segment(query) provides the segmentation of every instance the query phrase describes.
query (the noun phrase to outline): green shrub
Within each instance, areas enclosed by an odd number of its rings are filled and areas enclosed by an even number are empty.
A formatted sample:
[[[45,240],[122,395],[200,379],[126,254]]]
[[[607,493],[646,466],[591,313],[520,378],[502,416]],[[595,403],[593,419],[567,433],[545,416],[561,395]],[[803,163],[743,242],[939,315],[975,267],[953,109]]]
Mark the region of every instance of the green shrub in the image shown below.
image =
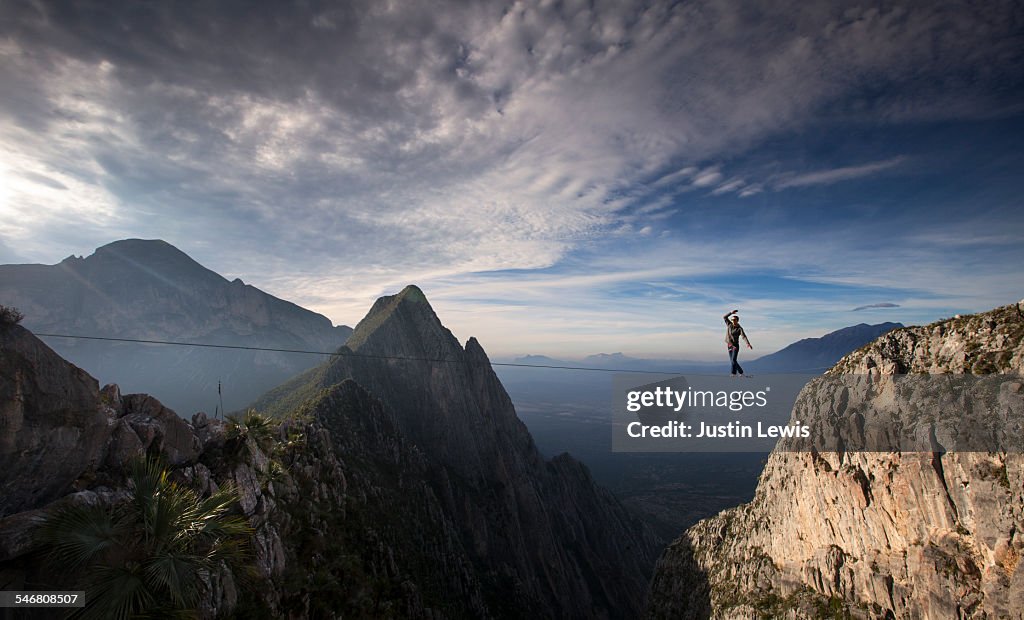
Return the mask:
[[[14,307],[0,305],[0,325],[15,325],[21,322],[24,317],[24,314]]]

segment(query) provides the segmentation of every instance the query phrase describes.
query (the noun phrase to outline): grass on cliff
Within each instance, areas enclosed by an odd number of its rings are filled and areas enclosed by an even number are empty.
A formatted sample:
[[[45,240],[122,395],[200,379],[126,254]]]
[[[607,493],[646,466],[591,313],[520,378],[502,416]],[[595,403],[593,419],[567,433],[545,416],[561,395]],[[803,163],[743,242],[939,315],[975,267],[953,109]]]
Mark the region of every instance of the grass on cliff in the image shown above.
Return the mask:
[[[278,419],[284,419],[310,401],[316,398],[322,389],[322,385],[328,365],[324,364],[313,368],[297,375],[263,395],[257,402],[255,406],[266,415]]]
[[[231,415],[227,416],[226,439],[230,444],[239,446],[243,444],[251,437],[264,452],[269,452],[273,444],[276,424],[273,420],[253,409],[249,409],[243,416]]]

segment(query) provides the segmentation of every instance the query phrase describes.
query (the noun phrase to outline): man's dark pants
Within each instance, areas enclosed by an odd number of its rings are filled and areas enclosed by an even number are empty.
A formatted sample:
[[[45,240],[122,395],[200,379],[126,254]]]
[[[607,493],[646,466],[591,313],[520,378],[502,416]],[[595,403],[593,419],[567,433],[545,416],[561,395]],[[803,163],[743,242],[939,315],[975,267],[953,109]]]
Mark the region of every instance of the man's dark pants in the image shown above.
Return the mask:
[[[738,346],[729,346],[729,355],[731,363],[731,374],[745,374],[742,368],[739,364],[737,360],[738,356],[739,348]]]

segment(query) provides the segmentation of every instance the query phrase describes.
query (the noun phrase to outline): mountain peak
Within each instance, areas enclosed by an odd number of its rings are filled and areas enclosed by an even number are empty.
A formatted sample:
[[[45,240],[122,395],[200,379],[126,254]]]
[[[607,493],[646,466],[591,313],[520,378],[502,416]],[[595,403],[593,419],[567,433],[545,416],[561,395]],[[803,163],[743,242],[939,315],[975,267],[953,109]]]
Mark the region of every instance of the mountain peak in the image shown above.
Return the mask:
[[[214,286],[218,286],[227,281],[223,277],[202,265],[180,249],[165,241],[158,239],[139,239],[134,238],[115,241],[97,248],[92,255],[77,263],[80,269],[108,269],[113,266],[124,271],[122,276],[150,278],[154,276],[166,282],[177,282],[183,279],[201,279]]]
[[[346,342],[346,346],[353,351],[369,349],[379,354],[424,355],[441,354],[445,348],[460,348],[456,339],[441,323],[422,290],[411,283],[396,294],[378,298],[366,316],[357,324],[353,333]]]
[[[417,448],[430,467],[421,484],[443,501],[444,519],[456,528],[451,539],[467,541],[472,567],[479,567],[487,598],[501,605],[494,616],[587,617],[638,617],[646,584],[646,565],[656,553],[653,537],[569,458],[546,463],[476,338],[468,338],[464,348],[441,323],[420,289],[409,285],[396,294],[379,298],[338,355],[319,371],[305,374],[258,402],[259,409],[283,414],[297,409],[306,396],[351,379],[392,413],[399,429]],[[417,472],[401,473],[401,479],[416,479]],[[325,410],[325,419],[338,415]]]
[[[95,250],[94,255],[112,254],[136,258],[144,258],[152,256],[175,257],[182,257],[191,261],[190,257],[172,244],[160,239],[146,239],[130,238],[115,241],[99,247]]]
[[[398,293],[397,297],[413,302],[420,303],[420,302],[429,304],[425,295],[419,287],[413,284],[409,284]]]
[[[97,248],[97,252],[115,248],[119,249],[138,248],[169,248],[181,252],[176,247],[164,240],[160,239],[127,238],[113,241]]]

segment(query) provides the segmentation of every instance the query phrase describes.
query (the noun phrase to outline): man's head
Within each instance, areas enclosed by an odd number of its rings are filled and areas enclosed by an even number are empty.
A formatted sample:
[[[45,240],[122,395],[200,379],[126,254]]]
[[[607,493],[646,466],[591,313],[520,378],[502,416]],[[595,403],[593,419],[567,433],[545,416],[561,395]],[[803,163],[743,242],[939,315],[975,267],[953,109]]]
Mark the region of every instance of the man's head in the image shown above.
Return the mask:
[[[739,323],[739,316],[734,314],[731,318],[734,324],[735,323]]]

